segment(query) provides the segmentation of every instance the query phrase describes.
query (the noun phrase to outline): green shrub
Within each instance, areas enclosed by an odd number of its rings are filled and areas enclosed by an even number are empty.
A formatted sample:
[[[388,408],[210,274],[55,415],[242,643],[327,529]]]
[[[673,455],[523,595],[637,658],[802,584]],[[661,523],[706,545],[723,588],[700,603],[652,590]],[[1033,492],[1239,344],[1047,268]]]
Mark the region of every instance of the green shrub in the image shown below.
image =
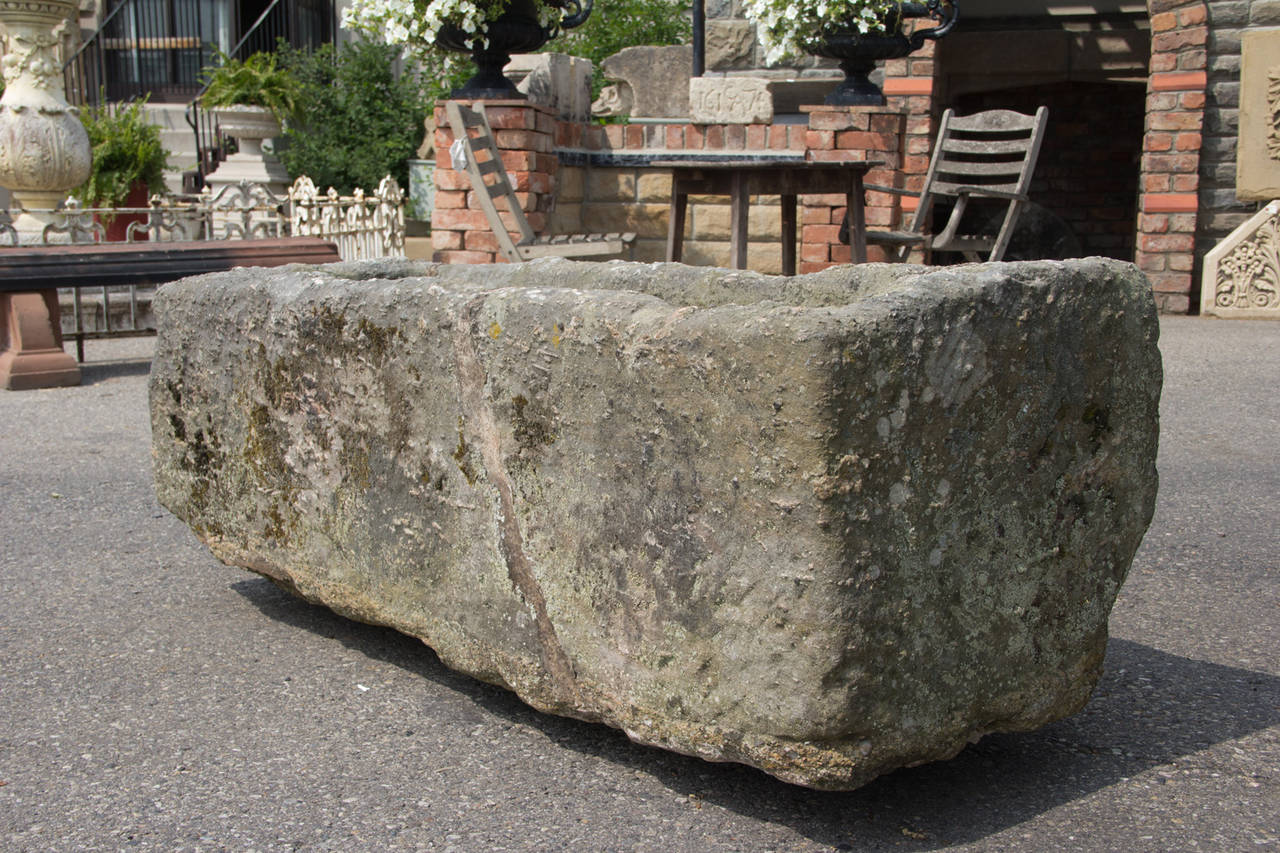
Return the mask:
[[[294,112],[298,101],[298,84],[288,70],[278,67],[275,54],[259,52],[242,61],[220,54],[218,65],[207,67],[202,71],[207,86],[200,99],[205,107],[226,107],[234,105],[258,106],[270,109],[277,119],[283,122]]]
[[[428,101],[418,76],[396,72],[399,49],[372,41],[355,41],[337,50],[328,44],[309,54],[281,45],[281,62],[299,83],[298,107],[284,132],[286,143],[280,157],[292,177],[307,174],[321,190],[332,186],[345,195],[358,186],[372,192],[387,173],[408,188],[408,163],[421,142]]]
[[[603,60],[627,47],[639,45],[673,45],[690,43],[692,34],[692,26],[688,3],[683,0],[617,0],[617,2],[597,3],[587,21],[582,25],[561,35],[546,46],[543,51],[569,54],[589,59],[593,64],[592,98],[597,98],[606,81],[600,66]]]
[[[165,191],[164,172],[169,154],[162,146],[160,128],[146,120],[143,101],[82,109],[81,119],[86,129],[92,150],[91,177],[73,193],[85,206],[117,207],[123,205],[133,185],[139,182],[145,184],[149,194]]]

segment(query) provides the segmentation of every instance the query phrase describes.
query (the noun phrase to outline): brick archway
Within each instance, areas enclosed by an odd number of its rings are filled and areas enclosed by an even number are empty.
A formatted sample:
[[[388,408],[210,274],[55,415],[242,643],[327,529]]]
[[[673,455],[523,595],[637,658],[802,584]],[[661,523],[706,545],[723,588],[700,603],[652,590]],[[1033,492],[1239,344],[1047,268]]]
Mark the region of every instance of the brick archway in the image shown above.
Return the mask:
[[[1195,247],[1199,205],[1199,170],[1207,80],[1208,15],[1205,0],[1148,0],[1152,38],[1141,173],[1136,262],[1150,279],[1160,310],[1184,314],[1190,310],[1195,266]]]

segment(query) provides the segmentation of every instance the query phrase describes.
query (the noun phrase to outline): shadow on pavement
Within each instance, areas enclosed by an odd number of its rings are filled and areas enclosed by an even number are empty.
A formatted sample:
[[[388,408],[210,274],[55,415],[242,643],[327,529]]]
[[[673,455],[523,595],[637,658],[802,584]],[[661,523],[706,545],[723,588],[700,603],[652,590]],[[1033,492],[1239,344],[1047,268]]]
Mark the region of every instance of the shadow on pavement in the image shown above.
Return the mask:
[[[268,617],[338,641],[373,659],[390,663],[464,695],[493,714],[537,729],[561,746],[652,775],[673,791],[758,819],[783,824],[814,841],[838,848],[928,850],[951,844],[977,841],[1140,773],[1229,740],[1280,724],[1280,677],[1168,654],[1134,641],[1111,639],[1105,672],[1088,707],[1079,714],[1032,733],[990,735],[949,761],[896,771],[854,792],[819,792],[785,784],[751,768],[730,764],[716,764],[630,743],[621,733],[604,726],[537,713],[509,692],[447,669],[423,643],[392,630],[354,622],[290,596],[264,579],[237,582],[233,588]]]
[[[81,363],[82,386],[93,385],[116,379],[148,375],[151,367],[151,358],[125,359],[109,361],[89,362]]]

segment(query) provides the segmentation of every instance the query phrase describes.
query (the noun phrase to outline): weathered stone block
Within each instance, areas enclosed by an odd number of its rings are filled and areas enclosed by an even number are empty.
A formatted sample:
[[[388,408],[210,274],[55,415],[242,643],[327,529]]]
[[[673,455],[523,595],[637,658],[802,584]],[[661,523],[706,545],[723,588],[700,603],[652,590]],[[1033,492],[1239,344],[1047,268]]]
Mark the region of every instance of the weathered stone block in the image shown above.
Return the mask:
[[[755,77],[694,77],[689,80],[689,108],[692,122],[702,124],[735,124],[770,123],[773,118],[773,100],[767,79]]]
[[[750,68],[755,58],[756,50],[756,28],[753,23],[743,20],[710,20],[706,22],[705,39],[705,59],[707,68],[719,71]]]
[[[1160,367],[1151,289],[1132,265],[1095,260],[938,268],[866,265],[792,278],[663,264],[545,262],[477,267],[384,262],[279,270],[242,270],[165,285],[157,298],[160,332],[151,382],[156,487],[160,501],[191,526],[221,560],[260,572],[315,603],[422,638],[452,667],[511,689],[536,708],[618,726],[636,740],[712,759],[746,762],[793,783],[849,789],[895,767],[948,757],[985,732],[1030,729],[1081,709],[1100,673],[1111,605],[1153,511]]]
[[[1270,201],[1280,197],[1280,30],[1265,29],[1247,32],[1244,37],[1241,82],[1237,86],[1239,107],[1239,135],[1237,143],[1237,194],[1241,200]]]
[[[597,115],[626,114],[637,117],[681,118],[689,115],[688,82],[692,75],[692,48],[687,45],[676,46],[636,46],[628,47],[604,59],[601,66],[607,78],[618,81],[620,101],[606,109],[604,103],[597,109],[593,104],[593,113]]]

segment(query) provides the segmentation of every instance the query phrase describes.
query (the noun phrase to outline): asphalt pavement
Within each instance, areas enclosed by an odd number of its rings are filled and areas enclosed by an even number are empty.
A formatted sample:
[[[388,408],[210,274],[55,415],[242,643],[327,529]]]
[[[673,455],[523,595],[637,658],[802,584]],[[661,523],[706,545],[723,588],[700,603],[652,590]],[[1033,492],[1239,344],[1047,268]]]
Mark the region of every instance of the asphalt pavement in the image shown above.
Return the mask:
[[[819,793],[787,785],[743,766],[717,765],[632,744],[611,728],[537,714],[506,692],[445,669],[425,645],[389,630],[355,623],[290,597],[256,575],[217,563],[182,524],[156,505],[151,483],[146,387],[152,338],[89,343],[82,387],[0,394],[0,850],[182,850],[731,851],[931,850],[1280,851],[1280,462],[1279,323],[1170,316],[1161,323],[1165,370],[1158,509],[1113,614],[1106,673],[1084,712],[1034,733],[989,736],[950,761],[895,772],[854,793]]]

